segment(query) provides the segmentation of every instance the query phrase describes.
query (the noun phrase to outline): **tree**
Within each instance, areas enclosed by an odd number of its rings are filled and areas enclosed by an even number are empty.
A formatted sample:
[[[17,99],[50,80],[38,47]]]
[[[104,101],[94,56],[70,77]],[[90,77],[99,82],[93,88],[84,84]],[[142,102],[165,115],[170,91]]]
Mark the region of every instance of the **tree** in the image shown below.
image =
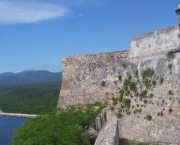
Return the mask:
[[[89,134],[85,133],[84,137],[82,139],[81,135],[86,131],[86,126],[88,126],[94,121],[96,117],[102,110],[106,105],[98,102],[96,102],[96,103],[84,105],[70,106],[66,109],[57,109],[49,113],[39,115],[38,117],[31,119],[30,119],[19,129],[14,133],[13,139],[12,141],[13,145],[47,145],[89,145],[89,139],[88,141]]]

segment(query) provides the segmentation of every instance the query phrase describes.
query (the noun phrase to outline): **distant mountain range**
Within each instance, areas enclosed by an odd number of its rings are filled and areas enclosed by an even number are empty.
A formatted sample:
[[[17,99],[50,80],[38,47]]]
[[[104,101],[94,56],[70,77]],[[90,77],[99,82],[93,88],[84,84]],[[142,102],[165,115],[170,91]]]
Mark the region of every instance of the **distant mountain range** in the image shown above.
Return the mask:
[[[0,74],[0,86],[19,85],[22,84],[28,84],[41,83],[57,81],[62,81],[62,72],[60,72],[56,73],[42,70],[39,71],[25,71],[18,73],[7,72],[5,73]]]

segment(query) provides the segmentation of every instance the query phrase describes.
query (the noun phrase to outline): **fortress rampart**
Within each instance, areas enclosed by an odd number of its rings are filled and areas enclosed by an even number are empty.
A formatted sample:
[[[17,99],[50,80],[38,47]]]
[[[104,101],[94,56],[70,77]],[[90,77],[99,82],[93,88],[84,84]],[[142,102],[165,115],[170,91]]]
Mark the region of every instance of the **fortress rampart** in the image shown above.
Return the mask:
[[[109,110],[113,111],[119,118],[119,137],[133,140],[151,142],[155,141],[160,142],[176,144],[180,144],[180,39],[179,26],[175,26],[173,27],[165,28],[138,36],[132,39],[129,51],[125,51],[93,54],[70,56],[63,59],[63,80],[58,103],[58,107],[65,107],[68,105],[73,105],[81,103],[89,103],[97,101],[107,101],[109,105]],[[125,101],[129,100],[129,107]],[[143,77],[146,73],[147,77]],[[122,91],[123,93],[123,100],[122,97]],[[148,76],[151,72],[152,74]]]

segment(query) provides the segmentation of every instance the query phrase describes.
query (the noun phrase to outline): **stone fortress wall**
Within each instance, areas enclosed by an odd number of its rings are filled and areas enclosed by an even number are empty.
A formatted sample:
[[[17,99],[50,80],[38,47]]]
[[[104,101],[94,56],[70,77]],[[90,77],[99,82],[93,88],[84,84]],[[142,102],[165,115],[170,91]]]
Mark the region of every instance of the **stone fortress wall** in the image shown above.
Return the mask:
[[[65,107],[68,105],[73,105],[81,103],[89,103],[97,101],[107,101],[109,105],[109,110],[112,110],[119,117],[118,121],[119,129],[119,137],[132,140],[154,142],[154,141],[167,143],[180,144],[180,67],[180,39],[179,26],[176,26],[158,30],[135,37],[132,39],[129,51],[81,55],[66,57],[63,61],[63,80],[58,103],[58,107]],[[124,98],[130,100],[130,107],[124,109],[122,102],[119,102],[120,95],[120,90],[125,90]],[[127,79],[136,84],[137,92],[130,90],[124,86],[125,82]],[[148,69],[153,70],[153,75],[144,80],[142,73]],[[174,58],[167,57],[168,52],[173,52]],[[143,91],[147,91],[144,96],[140,97]],[[148,81],[150,82],[149,86],[146,86]],[[136,72],[138,72],[138,76],[137,78]],[[151,115],[150,119],[147,118]]]
[[[64,107],[68,105],[72,105],[80,103],[91,103],[98,100],[98,101],[102,101],[109,100],[109,95],[105,93],[108,92],[112,92],[116,89],[116,85],[114,83],[115,79],[116,81],[118,76],[119,71],[124,71],[120,69],[120,65],[122,62],[127,60],[128,56],[128,51],[125,51],[121,52],[102,53],[94,54],[81,55],[66,57],[63,61],[63,78],[58,105],[60,107]],[[106,88],[101,85],[102,81],[106,81]]]

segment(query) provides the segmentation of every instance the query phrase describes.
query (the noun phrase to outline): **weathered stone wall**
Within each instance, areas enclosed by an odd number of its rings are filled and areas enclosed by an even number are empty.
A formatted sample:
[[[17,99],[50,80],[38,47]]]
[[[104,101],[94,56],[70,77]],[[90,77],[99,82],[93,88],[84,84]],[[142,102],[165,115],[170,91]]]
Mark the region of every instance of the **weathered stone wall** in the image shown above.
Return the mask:
[[[170,59],[165,55],[169,51],[176,50],[180,49],[179,44],[180,44],[179,31],[179,27],[171,27],[169,28],[159,30],[135,37],[132,40],[129,55],[130,64],[127,70],[132,75],[132,77],[136,69],[140,73],[147,68],[150,68],[154,70],[154,74],[152,79],[156,81],[156,85],[153,89],[152,87],[148,90],[148,94],[153,93],[154,97],[150,99],[150,98],[147,99],[148,103],[146,104],[136,98],[131,98],[131,105],[136,107],[130,109],[132,115],[125,115],[120,119],[119,123],[120,137],[127,138],[132,140],[145,141],[157,141],[178,144],[180,144],[180,81],[180,54],[175,52],[175,59]],[[139,86],[142,86],[142,90],[145,89],[141,75],[139,78],[140,83],[136,82],[139,91],[141,90]],[[145,119],[147,114],[152,116],[152,121]],[[137,109],[141,109],[141,113],[134,113],[135,108]],[[163,116],[158,116],[159,112],[163,112]],[[160,77],[164,80],[162,84],[160,82]],[[169,95],[169,91],[173,91],[173,95]],[[173,113],[169,113],[169,109],[173,109]],[[169,64],[171,64],[173,68],[169,69]],[[147,107],[140,107],[144,105]],[[133,76],[134,81],[136,80]]]
[[[90,103],[96,101],[108,101],[110,109],[119,116],[119,136],[122,138],[126,138],[131,140],[144,141],[157,141],[176,144],[180,144],[180,68],[180,53],[174,53],[175,57],[171,59],[166,56],[166,52],[180,49],[179,46],[180,42],[179,33],[179,29],[177,26],[159,30],[132,38],[131,47],[129,51],[84,55],[72,56],[68,57],[63,60],[63,80],[59,98],[58,107],[63,107],[80,103]],[[131,100],[130,107],[129,109],[123,108],[123,103],[119,101],[120,94],[120,90],[125,89],[124,84],[125,80],[131,76],[131,82],[135,82],[137,89],[137,94],[141,94],[142,91],[147,91],[147,96],[141,99],[138,95],[129,88],[125,91],[124,98]],[[149,68],[154,71],[153,76],[148,78],[151,83],[149,87],[146,87],[142,74],[145,69]],[[146,115],[150,115],[153,119],[148,120]],[[138,72],[138,78],[134,75],[137,70]],[[152,80],[156,82],[154,86],[152,84]],[[149,97],[152,93],[154,97]],[[163,77],[163,83],[160,81]],[[172,109],[171,113],[168,111]]]
[[[162,54],[167,53],[167,51],[172,50],[179,48],[180,42],[179,27],[177,26],[173,26],[175,27],[164,28],[166,29],[161,29],[138,36],[133,38],[131,42],[131,47],[129,53],[129,59],[132,61],[140,61],[144,59],[144,58],[151,57]]]
[[[123,72],[123,67],[122,69],[121,64],[127,61],[128,53],[128,51],[124,51],[122,52],[101,53],[95,54],[80,55],[67,57],[63,60],[63,78],[62,85],[59,98],[58,107],[64,107],[68,105],[72,105],[80,103],[89,103],[97,101],[106,101],[110,99],[111,97],[108,92],[113,92],[116,88],[115,82],[114,81],[118,79],[119,72]],[[104,88],[101,84],[104,81],[106,83]]]

